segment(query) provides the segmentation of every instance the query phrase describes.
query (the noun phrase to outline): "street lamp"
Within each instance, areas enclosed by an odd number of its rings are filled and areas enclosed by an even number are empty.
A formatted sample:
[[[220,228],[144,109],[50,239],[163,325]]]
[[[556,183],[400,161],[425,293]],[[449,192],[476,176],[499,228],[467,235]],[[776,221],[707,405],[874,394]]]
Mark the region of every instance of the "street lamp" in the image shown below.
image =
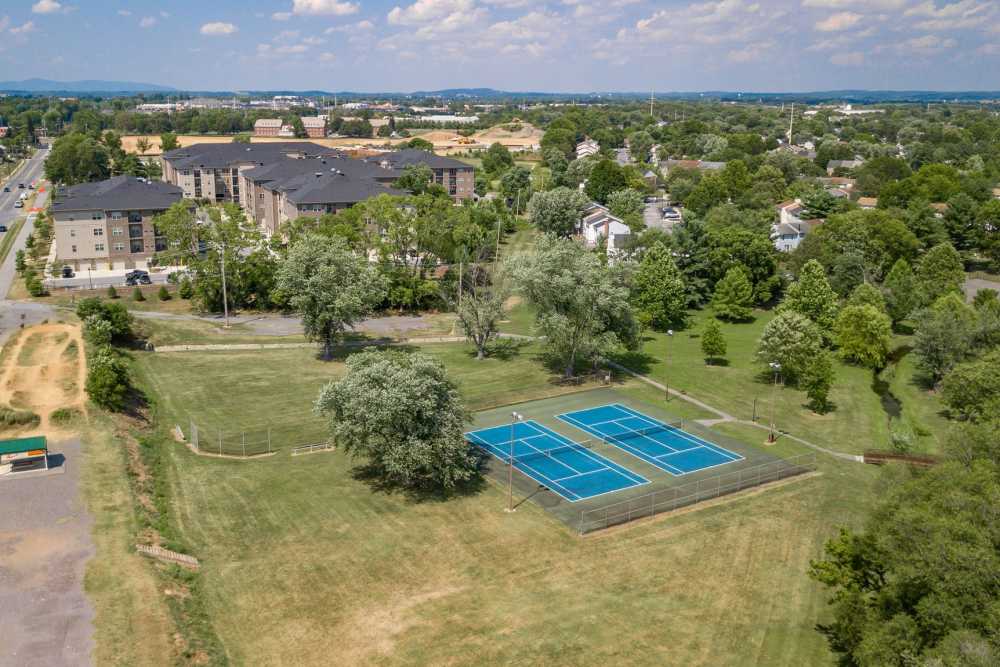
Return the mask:
[[[769,365],[773,372],[774,376],[771,395],[771,416],[769,433],[767,442],[772,444],[776,442],[775,427],[775,396],[778,379],[781,369],[780,363],[774,362],[770,362]]]
[[[668,386],[669,372],[668,366],[669,360],[669,341],[674,334],[673,329],[667,329],[667,338],[665,344],[665,377],[664,382],[665,400],[669,402],[669,390]]]
[[[512,412],[511,415],[512,418],[510,432],[508,470],[508,503],[507,512],[514,512],[513,501],[513,489],[512,485],[513,473],[514,449],[515,437],[515,424],[524,420],[524,416],[517,412]]]

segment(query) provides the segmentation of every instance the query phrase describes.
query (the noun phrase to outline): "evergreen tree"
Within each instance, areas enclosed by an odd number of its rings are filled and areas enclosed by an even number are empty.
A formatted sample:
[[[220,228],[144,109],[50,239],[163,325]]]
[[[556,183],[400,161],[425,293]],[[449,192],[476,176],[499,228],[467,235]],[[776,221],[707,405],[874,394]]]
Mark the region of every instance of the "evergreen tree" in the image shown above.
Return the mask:
[[[939,297],[949,293],[959,293],[965,278],[963,263],[958,253],[950,243],[942,243],[930,249],[921,260],[917,267],[916,274],[917,290],[924,305],[935,303]]]
[[[753,302],[753,287],[743,266],[737,265],[730,268],[725,275],[716,285],[712,301],[712,306],[718,318],[733,321],[739,321],[748,319],[752,312],[751,306]]]
[[[808,261],[802,268],[798,280],[789,287],[779,310],[796,312],[810,319],[819,327],[825,338],[829,339],[837,316],[838,302],[837,296],[831,287],[822,266],[816,259]]]
[[[683,279],[667,248],[658,241],[644,253],[638,269],[632,280],[632,300],[640,320],[644,324],[660,330],[674,324],[682,323],[686,315],[687,296]]]
[[[893,265],[883,284],[886,309],[893,323],[897,323],[907,318],[919,304],[919,297],[916,291],[916,281],[909,263],[904,259],[900,258]]]
[[[861,283],[851,294],[846,305],[851,306],[870,305],[884,313],[887,311],[886,301],[881,291],[876,287],[869,283]]]
[[[716,319],[712,318],[706,322],[704,330],[701,337],[701,350],[707,363],[711,364],[715,359],[724,359],[727,351],[727,343],[722,332],[721,326]]]

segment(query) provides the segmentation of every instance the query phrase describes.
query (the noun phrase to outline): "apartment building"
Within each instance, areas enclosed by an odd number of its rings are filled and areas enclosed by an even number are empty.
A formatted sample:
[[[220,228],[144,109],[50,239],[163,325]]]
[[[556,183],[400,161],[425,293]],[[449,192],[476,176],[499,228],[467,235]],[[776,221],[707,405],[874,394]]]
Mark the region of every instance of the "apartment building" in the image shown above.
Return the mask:
[[[315,116],[313,117],[302,117],[301,120],[306,133],[309,138],[325,138],[327,134],[327,116]]]
[[[423,164],[431,168],[434,182],[442,185],[453,199],[457,202],[474,197],[475,177],[473,167],[456,159],[439,156],[433,153],[416,149],[405,149],[407,150],[393,151],[366,158],[365,162],[379,167],[385,171],[379,178],[384,181],[394,181],[402,174],[407,166]]]
[[[297,141],[288,142],[196,144],[166,152],[161,157],[163,180],[182,189],[184,197],[219,202],[241,202],[239,171],[277,162],[290,158],[302,158],[337,155],[338,151],[309,142]]]
[[[402,195],[407,193],[390,187],[395,178],[381,168],[362,161],[340,155],[331,157],[291,159],[243,171],[240,176],[242,197],[241,204],[249,217],[255,221],[263,233],[269,237],[279,232],[281,225],[302,216],[319,216],[329,213],[336,213],[379,194]]]
[[[254,136],[259,137],[277,137],[282,127],[282,119],[277,119],[263,118],[255,121],[254,126]]]
[[[158,234],[152,219],[183,198],[181,188],[167,183],[151,181],[123,175],[102,181],[82,184],[58,189],[51,203],[57,257],[61,265],[71,265],[77,270],[84,268],[118,269],[145,268],[153,254],[167,250],[166,240]]]

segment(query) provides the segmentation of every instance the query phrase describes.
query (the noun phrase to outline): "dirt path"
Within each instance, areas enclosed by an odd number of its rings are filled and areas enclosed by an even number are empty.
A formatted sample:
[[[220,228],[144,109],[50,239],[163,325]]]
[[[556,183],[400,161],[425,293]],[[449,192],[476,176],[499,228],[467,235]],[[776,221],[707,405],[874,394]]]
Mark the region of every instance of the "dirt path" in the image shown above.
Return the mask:
[[[74,408],[86,414],[86,398],[84,392],[86,373],[83,342],[79,327],[67,324],[45,324],[27,329],[9,346],[0,373],[0,404],[37,413],[41,420],[36,429],[53,438],[74,435],[52,423],[50,414],[61,408]]]

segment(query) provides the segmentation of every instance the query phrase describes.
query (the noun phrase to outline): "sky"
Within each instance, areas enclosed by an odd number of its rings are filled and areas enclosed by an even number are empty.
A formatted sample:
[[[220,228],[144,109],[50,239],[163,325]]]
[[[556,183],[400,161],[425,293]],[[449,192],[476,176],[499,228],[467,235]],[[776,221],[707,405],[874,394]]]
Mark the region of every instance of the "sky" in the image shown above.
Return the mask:
[[[839,89],[1000,90],[1000,0],[631,0],[173,0],[166,2],[115,0],[3,0],[0,4],[0,80],[37,77],[60,80],[97,79],[149,82],[191,90],[305,89],[402,92],[464,87],[486,87],[518,91],[586,92],[595,91],[806,91]]]

